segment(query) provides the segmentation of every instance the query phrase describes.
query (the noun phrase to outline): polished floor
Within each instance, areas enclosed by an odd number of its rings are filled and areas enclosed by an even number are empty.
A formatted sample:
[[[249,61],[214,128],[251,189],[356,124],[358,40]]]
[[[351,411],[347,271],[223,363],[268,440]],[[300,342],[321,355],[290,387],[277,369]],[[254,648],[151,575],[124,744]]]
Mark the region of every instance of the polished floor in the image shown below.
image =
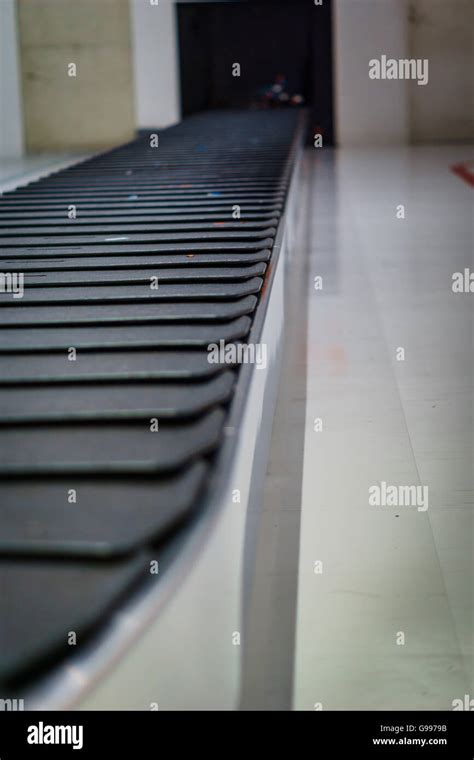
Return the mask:
[[[303,483],[301,504],[293,704],[295,709],[452,709],[453,700],[474,694],[473,673],[473,315],[474,293],[452,293],[452,274],[467,268],[473,271],[473,189],[449,170],[452,165],[472,158],[472,148],[445,146],[327,152],[311,159],[313,180],[310,209],[309,263],[307,283],[308,319],[306,346],[307,374]],[[369,488],[382,482],[397,486],[421,485],[428,487],[428,509],[415,506],[370,506]]]
[[[34,155],[12,158],[8,159],[4,158],[0,159],[0,192],[5,192],[35,180],[52,172],[57,171],[66,166],[88,156],[90,154],[69,152],[67,153],[41,153]]]

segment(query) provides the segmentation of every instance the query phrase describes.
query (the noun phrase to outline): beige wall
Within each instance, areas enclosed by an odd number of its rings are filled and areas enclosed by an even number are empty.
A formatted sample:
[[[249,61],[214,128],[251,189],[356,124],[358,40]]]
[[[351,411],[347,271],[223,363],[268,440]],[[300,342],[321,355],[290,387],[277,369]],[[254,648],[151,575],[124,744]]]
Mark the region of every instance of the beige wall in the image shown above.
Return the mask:
[[[16,11],[15,0],[0,0],[0,158],[14,158],[22,155],[24,148],[23,122],[21,88],[19,72],[19,46]]]
[[[133,135],[135,125],[131,52],[130,45],[129,0],[18,0],[18,7],[26,146],[30,150],[53,150],[104,147],[125,141]],[[77,77],[68,77],[68,65],[71,61],[77,65]]]
[[[474,111],[473,85],[474,59],[473,41],[474,27],[474,0],[410,0],[409,17],[409,43],[410,57],[428,59],[430,76],[428,85],[420,87],[410,82],[409,89],[410,132],[413,142],[424,142],[472,139],[474,135],[472,118]]]

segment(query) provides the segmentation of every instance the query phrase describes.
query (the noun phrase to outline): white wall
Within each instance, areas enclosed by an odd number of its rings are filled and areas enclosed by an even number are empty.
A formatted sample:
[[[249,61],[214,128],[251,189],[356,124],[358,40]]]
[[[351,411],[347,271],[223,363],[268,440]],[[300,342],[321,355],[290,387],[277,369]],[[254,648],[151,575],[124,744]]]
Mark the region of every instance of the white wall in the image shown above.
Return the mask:
[[[397,59],[406,57],[407,47],[406,0],[334,0],[334,46],[336,137],[339,145],[377,145],[403,142],[407,140],[409,128],[407,83],[403,81],[370,80],[368,75],[370,58],[379,58],[383,54]]]
[[[0,0],[0,158],[14,158],[22,155],[24,146],[19,60],[19,51],[15,0]]]
[[[180,105],[177,28],[174,0],[159,0],[158,5],[152,5],[150,0],[130,0],[131,14],[131,27],[135,91],[135,107],[137,126],[141,128],[167,126],[180,120]]]

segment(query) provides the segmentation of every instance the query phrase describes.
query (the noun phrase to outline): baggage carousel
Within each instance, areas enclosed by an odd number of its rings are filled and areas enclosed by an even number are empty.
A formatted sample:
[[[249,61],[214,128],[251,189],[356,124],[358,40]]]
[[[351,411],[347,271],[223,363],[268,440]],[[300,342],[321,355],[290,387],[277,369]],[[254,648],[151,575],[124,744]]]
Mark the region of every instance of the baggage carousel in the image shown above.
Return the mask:
[[[0,588],[0,694],[5,698],[25,698],[26,709],[80,707],[199,709],[237,706],[240,674],[240,637],[251,556],[248,514],[259,507],[279,368],[284,306],[282,260],[291,246],[292,209],[304,124],[303,111],[201,113],[161,132],[142,132],[136,140],[0,196],[0,269],[3,275],[0,297]],[[222,348],[219,361],[210,360],[211,346]]]

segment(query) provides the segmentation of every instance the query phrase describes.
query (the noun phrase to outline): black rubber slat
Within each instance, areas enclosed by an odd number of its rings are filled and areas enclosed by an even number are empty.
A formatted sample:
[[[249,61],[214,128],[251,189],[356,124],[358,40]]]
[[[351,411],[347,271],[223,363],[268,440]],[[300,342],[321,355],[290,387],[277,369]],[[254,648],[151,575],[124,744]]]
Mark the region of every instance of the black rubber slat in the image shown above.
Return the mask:
[[[179,232],[176,225],[173,232],[139,233],[132,231],[123,234],[117,233],[78,235],[27,236],[1,236],[0,241],[5,248],[20,248],[28,250],[34,247],[46,247],[51,248],[69,246],[82,246],[89,245],[93,246],[123,243],[129,245],[149,244],[154,243],[161,244],[167,242],[183,241],[184,245],[189,241],[228,241],[257,240],[269,238],[275,234],[275,227],[267,227],[262,229],[248,230],[227,230],[223,227],[217,227],[209,231],[187,231]]]
[[[111,244],[106,246],[76,246],[48,248],[27,247],[19,249],[5,246],[1,250],[2,258],[18,260],[18,267],[22,267],[22,260],[32,258],[53,258],[113,255],[132,256],[145,254],[170,253],[184,254],[203,252],[221,252],[240,251],[244,253],[271,247],[273,243],[273,238],[266,238],[253,242],[224,242],[220,243],[212,242],[207,243],[199,242],[159,244],[150,245],[146,244],[134,245],[124,243],[120,245]]]
[[[230,216],[222,210],[188,213],[179,211],[161,212],[156,212],[152,209],[132,208],[125,213],[118,209],[102,212],[80,208],[80,215],[74,219],[67,218],[67,210],[63,205],[62,209],[46,211],[9,211],[2,208],[0,200],[0,228],[14,227],[21,223],[22,228],[30,226],[58,224],[63,223],[72,227],[83,224],[92,225],[111,224],[117,216],[119,224],[150,223],[173,222],[229,221]],[[262,220],[266,224],[272,225],[272,221],[280,216],[280,211],[270,212],[245,211],[241,206],[240,214],[241,220]]]
[[[110,219],[105,223],[101,224],[100,233],[101,238],[105,235],[135,234],[146,232],[165,232],[176,231],[177,226],[180,232],[199,231],[215,231],[250,232],[271,227],[277,224],[277,218],[260,221],[245,221],[233,222],[228,220],[214,221],[177,222],[157,223],[150,220],[140,223],[121,223],[116,225],[110,224]],[[84,224],[79,220],[65,220],[62,225],[32,227],[24,224],[19,227],[9,228],[0,233],[0,243],[6,236],[13,237],[18,240],[48,235],[57,236],[78,236],[98,234],[97,225]]]
[[[154,383],[170,381],[179,382],[193,382],[211,377],[223,369],[219,365],[208,361],[209,353],[204,350],[187,350],[182,347],[176,351],[164,350],[117,350],[89,352],[80,352],[77,361],[69,361],[66,352],[56,353],[45,353],[39,356],[29,353],[10,355],[0,355],[0,387],[15,387],[93,383],[105,382],[109,384],[134,382]]]
[[[8,681],[25,673],[28,669],[43,663],[46,655],[50,657],[71,654],[69,634],[76,633],[76,644],[80,644],[88,632],[101,621],[140,578],[150,577],[150,566],[148,558],[138,555],[124,561],[105,563],[61,562],[0,560],[1,615],[0,620],[0,679]]]
[[[129,552],[143,541],[155,541],[193,510],[196,498],[204,484],[210,466],[202,460],[198,460],[177,476],[163,480],[131,479],[103,479],[79,478],[64,480],[11,480],[3,483],[0,510],[2,529],[0,536],[0,554],[33,555],[64,555],[82,557],[108,557]],[[133,503],[133,519],[131,522],[129,503]]]
[[[135,255],[129,258],[110,255],[105,255],[98,257],[81,257],[66,259],[59,257],[48,259],[43,259],[39,257],[31,259],[24,257],[21,261],[21,270],[23,274],[29,271],[43,273],[50,271],[78,271],[110,269],[129,269],[148,268],[152,266],[156,268],[177,267],[181,268],[213,265],[234,267],[257,262],[268,262],[272,252],[268,249],[262,249],[251,253],[238,251],[220,251],[216,253],[208,253],[204,252],[183,254],[173,253],[169,255],[149,254],[145,256]],[[0,263],[1,271],[5,273],[19,272],[18,259],[2,258],[0,248]]]
[[[241,204],[246,202],[257,204],[272,202],[277,203],[282,201],[284,193],[233,192],[219,193],[219,198],[214,197],[212,193],[201,192],[197,193],[166,195],[156,194],[150,190],[140,194],[140,201],[155,201],[161,205],[165,203],[175,207],[182,207],[187,204],[210,203],[225,205]],[[92,192],[77,190],[66,192],[59,192],[55,194],[39,193],[23,193],[16,196],[21,202],[28,203],[32,202],[42,205],[60,200],[68,204],[78,204],[95,200],[114,202],[119,202],[130,199],[128,191],[118,191],[105,188],[101,191],[96,193]]]
[[[222,431],[224,412],[220,409],[214,409],[195,421],[177,425],[158,421],[158,430],[152,431],[152,421],[121,423],[73,423],[62,426],[40,425],[0,428],[0,478],[20,476],[75,474],[107,475],[112,474],[147,475],[162,474],[176,470],[199,456],[209,453],[218,445]]]
[[[0,354],[23,353],[37,354],[52,351],[62,352],[62,363],[68,359],[68,371],[76,373],[81,372],[87,360],[82,351],[104,351],[104,369],[102,374],[106,374],[110,366],[109,351],[123,349],[130,350],[129,361],[140,372],[139,359],[136,354],[137,349],[151,349],[175,347],[183,350],[195,347],[205,347],[220,340],[231,341],[247,336],[250,326],[249,316],[242,316],[229,321],[205,324],[196,323],[192,325],[162,323],[158,327],[137,321],[136,324],[119,324],[102,325],[94,324],[94,329],[73,325],[67,327],[53,325],[31,326],[26,329],[7,327],[0,329]],[[79,354],[77,361],[69,360],[67,351],[72,345]],[[37,377],[42,373],[43,359],[34,359]],[[3,370],[0,377],[8,377],[8,370]],[[15,372],[15,365],[11,362],[11,371]],[[95,364],[96,372],[101,365]],[[187,352],[188,359],[194,355]],[[148,364],[145,371],[149,371]],[[11,361],[8,355],[7,362]]]
[[[161,419],[175,419],[192,417],[203,413],[211,407],[228,402],[234,383],[233,372],[226,371],[219,374],[206,382],[187,384],[154,383],[146,384],[129,381],[111,386],[103,383],[82,385],[72,391],[69,385],[42,386],[32,385],[23,388],[5,387],[0,386],[0,426],[36,422],[61,422],[115,420],[148,420],[155,416]]]
[[[83,271],[27,273],[24,278],[25,289],[44,286],[75,285],[96,285],[113,283],[120,284],[132,284],[141,283],[149,285],[158,277],[159,283],[182,283],[212,281],[240,281],[263,275],[265,271],[265,263],[259,263],[244,267],[224,267],[220,266],[206,267],[169,268],[132,270],[128,269],[116,269],[96,270],[85,273]]]
[[[99,200],[91,201],[87,200],[80,203],[79,209],[99,209],[103,211],[107,209],[120,209],[125,210],[140,207],[140,209],[151,208],[158,210],[164,210],[168,213],[172,213],[172,208],[178,213],[204,212],[215,211],[221,213],[228,208],[229,217],[235,204],[248,211],[269,211],[280,210],[283,206],[283,201],[262,200],[234,198],[222,200],[213,198],[214,199],[187,200],[166,202],[162,201],[140,200],[140,203],[134,203],[129,200],[120,201],[115,198],[106,199],[102,194]],[[65,198],[60,202],[56,200],[48,200],[40,201],[31,199],[25,200],[18,198],[8,199],[4,198],[0,205],[0,211],[27,211],[31,209],[39,210],[60,209],[67,213],[68,205],[74,205],[74,198],[70,199]]]
[[[103,285],[97,284],[72,286],[68,285],[47,287],[40,286],[26,290],[22,299],[15,299],[9,294],[0,293],[0,319],[2,313],[1,308],[13,304],[19,309],[35,304],[41,304],[49,309],[50,305],[68,303],[68,304],[127,303],[158,301],[168,301],[177,302],[191,300],[231,300],[259,292],[262,285],[262,278],[254,277],[241,282],[171,283],[160,283],[158,274],[157,280],[139,284],[133,283],[123,285],[115,284]]]
[[[126,162],[115,162],[113,169],[108,163],[95,160],[93,172],[85,165],[67,168],[63,173],[48,176],[30,183],[28,187],[33,190],[44,188],[52,189],[82,186],[86,179],[88,187],[102,188],[106,184],[136,189],[137,180],[140,188],[149,187],[157,191],[166,191],[181,192],[194,189],[205,189],[209,191],[220,191],[231,188],[263,188],[269,191],[286,187],[286,180],[252,178],[254,179],[235,178],[203,181],[194,178],[192,182],[182,183],[169,179],[167,183],[157,179],[157,173],[149,167],[146,158],[141,159],[136,158],[132,161],[135,178],[135,185],[120,171],[126,166]],[[100,178],[96,176],[98,166],[102,167]]]
[[[0,310],[1,316],[0,331],[5,327],[14,325],[33,326],[40,324],[47,325],[76,324],[119,323],[124,324],[138,322],[146,323],[207,321],[219,321],[232,319],[253,312],[257,302],[255,296],[250,295],[234,301],[198,301],[166,302],[147,304],[128,304],[126,309],[121,304],[83,304],[68,306],[42,304],[38,306],[3,306]]]

